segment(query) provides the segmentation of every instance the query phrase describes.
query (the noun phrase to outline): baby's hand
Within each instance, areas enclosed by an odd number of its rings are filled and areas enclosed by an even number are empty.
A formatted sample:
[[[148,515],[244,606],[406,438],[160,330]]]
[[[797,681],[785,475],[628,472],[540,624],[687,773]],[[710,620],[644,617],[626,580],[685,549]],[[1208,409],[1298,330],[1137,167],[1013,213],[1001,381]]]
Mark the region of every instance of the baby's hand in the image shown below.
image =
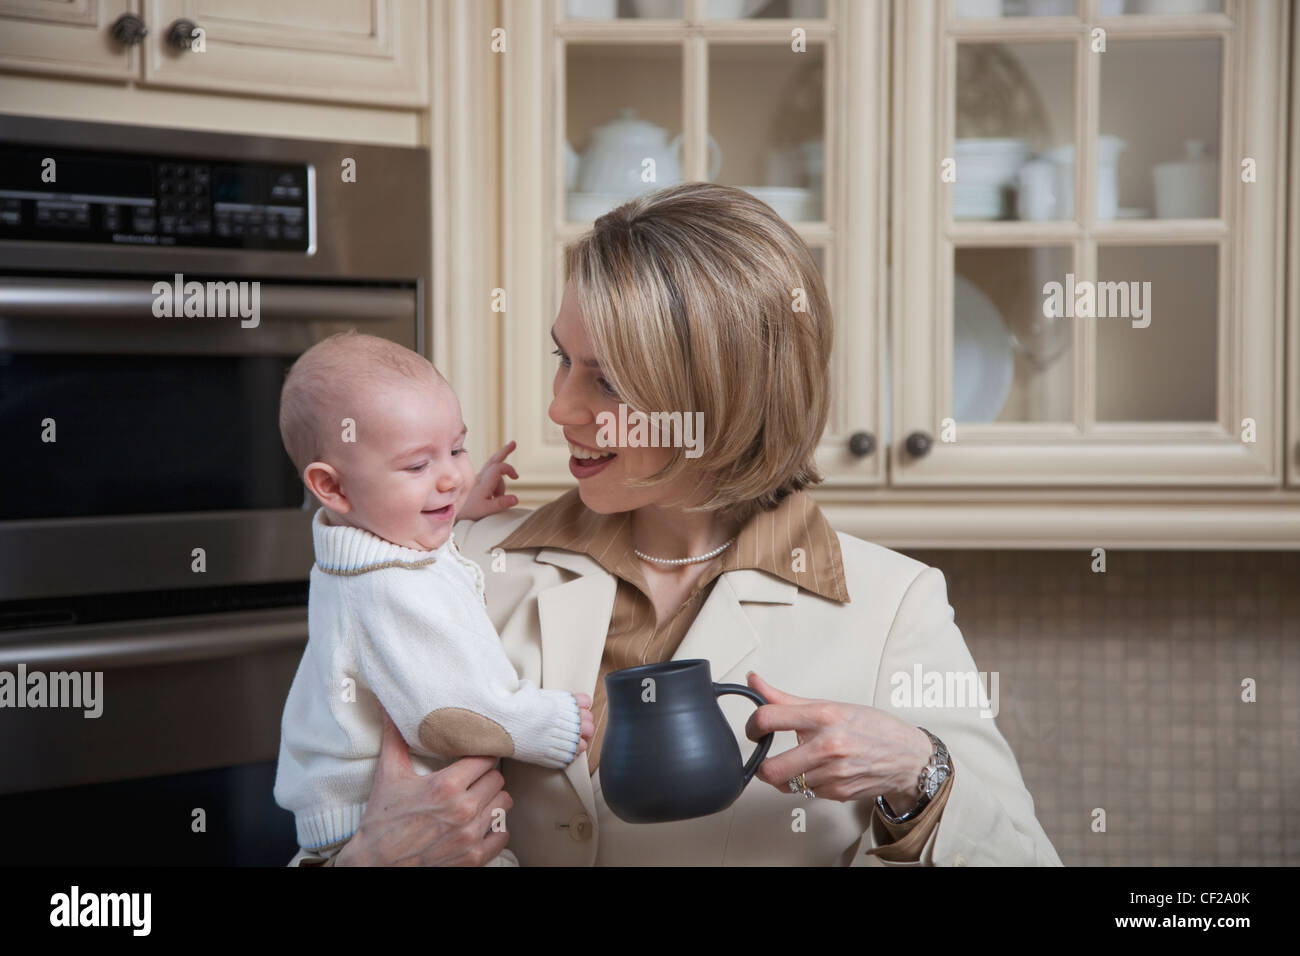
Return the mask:
[[[579,754],[587,751],[590,742],[594,734],[594,720],[591,709],[592,700],[590,696],[584,693],[574,695],[578,702],[580,708],[581,722],[580,740],[578,750]]]
[[[506,493],[504,476],[508,475],[517,480],[519,476],[515,469],[505,460],[515,447],[516,442],[512,440],[491,457],[478,474],[475,483],[469,490],[456,518],[476,520],[508,509],[518,504],[518,497]]]

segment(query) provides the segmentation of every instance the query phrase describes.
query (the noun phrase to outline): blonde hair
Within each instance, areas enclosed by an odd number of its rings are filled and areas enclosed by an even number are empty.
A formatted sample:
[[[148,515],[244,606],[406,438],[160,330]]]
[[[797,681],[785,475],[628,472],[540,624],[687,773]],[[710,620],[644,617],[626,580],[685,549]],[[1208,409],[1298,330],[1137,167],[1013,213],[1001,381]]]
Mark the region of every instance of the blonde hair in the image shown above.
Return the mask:
[[[565,250],[565,279],[573,281],[585,331],[607,379],[630,410],[704,413],[705,454],[691,460],[680,447],[658,474],[631,482],[638,488],[660,487],[689,472],[698,479],[708,498],[690,511],[722,511],[725,519],[742,524],[760,510],[771,510],[790,493],[824,481],[813,460],[829,411],[828,371],[833,340],[833,323],[828,294],[810,250],[800,236],[767,205],[741,189],[702,182],[689,182],[640,196],[597,219],[593,228]]]
[[[422,356],[389,340],[350,330],[326,337],[303,353],[288,371],[281,393],[279,424],[282,441],[300,476],[308,464],[325,459],[328,435],[336,432],[341,426],[335,415],[353,406],[359,393],[403,380],[447,382],[433,365]]]

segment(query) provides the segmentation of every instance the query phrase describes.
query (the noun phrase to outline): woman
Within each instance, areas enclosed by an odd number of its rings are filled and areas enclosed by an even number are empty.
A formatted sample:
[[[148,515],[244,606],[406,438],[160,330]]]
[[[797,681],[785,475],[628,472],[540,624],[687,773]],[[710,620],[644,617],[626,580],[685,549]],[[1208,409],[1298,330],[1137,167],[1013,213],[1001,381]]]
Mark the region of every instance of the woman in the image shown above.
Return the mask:
[[[509,444],[487,465],[503,511],[454,529],[461,550],[487,570],[488,611],[522,679],[593,696],[596,731],[590,750],[561,772],[505,760],[498,774],[490,757],[465,757],[434,775],[415,776],[395,730],[389,726],[379,772],[359,831],[330,863],[484,864],[508,846],[522,865],[733,864],[868,865],[1061,864],[1039,824],[1013,755],[982,700],[950,697],[977,669],[953,620],[942,573],[897,553],[832,530],[805,489],[821,481],[813,457],[828,416],[832,319],[824,284],[806,245],[771,209],[740,189],[689,182],[635,199],[604,216],[566,252],[566,289],[552,333],[559,361],[549,413],[569,441],[577,487],[534,513],[513,508],[503,485]],[[630,825],[613,816],[601,796],[598,762],[607,719],[604,674],[647,662],[708,658],[715,682],[746,682],[770,703],[759,708],[725,697],[724,714],[750,741],[776,734],[755,779],[727,811],[675,823]],[[682,426],[627,433],[617,423],[679,409]],[[951,699],[928,693],[935,674]],[[321,862],[302,852],[293,863]]]

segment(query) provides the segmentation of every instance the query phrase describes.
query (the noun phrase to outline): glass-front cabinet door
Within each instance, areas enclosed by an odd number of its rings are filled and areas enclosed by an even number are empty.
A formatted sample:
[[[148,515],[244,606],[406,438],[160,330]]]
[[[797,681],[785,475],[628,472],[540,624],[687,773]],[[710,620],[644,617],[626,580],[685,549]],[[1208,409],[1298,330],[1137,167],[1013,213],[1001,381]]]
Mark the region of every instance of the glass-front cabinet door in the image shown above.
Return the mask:
[[[549,332],[563,296],[563,250],[606,212],[637,195],[684,181],[706,180],[747,190],[780,214],[809,244],[826,280],[836,319],[831,412],[817,461],[830,486],[868,486],[884,482],[883,363],[886,344],[884,264],[889,7],[881,0],[504,0],[503,177],[506,320],[504,354],[505,434],[520,443],[513,459],[524,486],[572,485],[562,432],[546,415],[556,364]]]
[[[1291,72],[1290,137],[1290,159],[1288,201],[1287,308],[1287,430],[1286,445],[1287,479],[1290,486],[1300,488],[1300,71],[1293,68]],[[1293,57],[1300,48],[1300,17],[1293,16],[1291,28]]]
[[[1266,0],[923,0],[895,4],[893,287],[893,426],[891,482],[906,486],[973,485],[1258,486],[1279,484],[1283,471],[1281,390],[1287,5]]]

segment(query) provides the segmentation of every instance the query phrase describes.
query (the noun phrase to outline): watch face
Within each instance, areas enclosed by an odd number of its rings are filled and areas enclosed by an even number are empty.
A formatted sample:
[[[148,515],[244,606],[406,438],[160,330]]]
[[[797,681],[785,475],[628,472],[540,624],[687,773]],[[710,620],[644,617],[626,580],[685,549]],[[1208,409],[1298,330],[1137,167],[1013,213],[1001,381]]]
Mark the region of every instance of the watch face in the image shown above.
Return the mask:
[[[933,798],[948,776],[948,771],[942,768],[929,775],[926,782],[925,792],[927,797]]]

